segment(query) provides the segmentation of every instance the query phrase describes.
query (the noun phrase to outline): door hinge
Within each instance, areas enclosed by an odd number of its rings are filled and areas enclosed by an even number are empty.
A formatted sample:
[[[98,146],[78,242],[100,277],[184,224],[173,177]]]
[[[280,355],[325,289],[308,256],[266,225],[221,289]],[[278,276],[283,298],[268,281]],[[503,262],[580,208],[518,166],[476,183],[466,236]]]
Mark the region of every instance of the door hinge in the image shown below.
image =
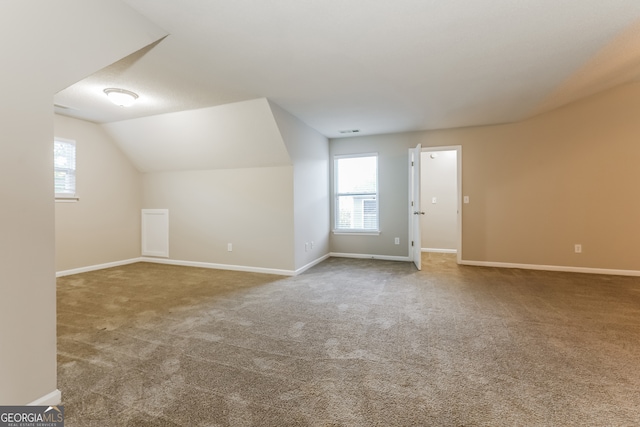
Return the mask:
[[[414,162],[412,160],[411,165],[412,166],[414,166]]]
[[[414,241],[412,241],[411,244],[412,248],[414,245]]]
[[[412,200],[411,202],[411,206],[413,207],[414,206],[414,202]]]

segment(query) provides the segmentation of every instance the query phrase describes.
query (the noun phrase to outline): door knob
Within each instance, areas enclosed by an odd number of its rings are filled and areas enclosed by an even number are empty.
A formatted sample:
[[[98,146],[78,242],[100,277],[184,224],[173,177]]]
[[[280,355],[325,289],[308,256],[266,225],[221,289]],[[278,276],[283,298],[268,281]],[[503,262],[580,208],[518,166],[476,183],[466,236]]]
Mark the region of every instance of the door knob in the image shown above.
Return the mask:
[[[414,215],[425,215],[425,212],[421,211],[422,212],[416,211],[415,210]]]

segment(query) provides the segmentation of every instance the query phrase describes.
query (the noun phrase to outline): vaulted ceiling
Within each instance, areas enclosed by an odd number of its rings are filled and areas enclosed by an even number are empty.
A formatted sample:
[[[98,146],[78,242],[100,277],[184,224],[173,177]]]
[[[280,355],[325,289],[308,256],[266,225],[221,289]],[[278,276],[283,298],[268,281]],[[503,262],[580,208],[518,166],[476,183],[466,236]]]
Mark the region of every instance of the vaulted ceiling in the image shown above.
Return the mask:
[[[329,138],[343,136],[340,130],[359,129],[361,135],[503,123],[520,120],[622,83],[640,78],[640,2],[636,0],[395,0],[268,0],[123,0],[128,5],[170,34],[164,39],[59,92],[54,100],[57,112],[100,123],[104,123],[263,98],[271,100]],[[119,87],[139,93],[138,103],[128,108],[111,105],[102,92],[105,87]],[[113,21],[113,31],[118,32],[118,21]]]

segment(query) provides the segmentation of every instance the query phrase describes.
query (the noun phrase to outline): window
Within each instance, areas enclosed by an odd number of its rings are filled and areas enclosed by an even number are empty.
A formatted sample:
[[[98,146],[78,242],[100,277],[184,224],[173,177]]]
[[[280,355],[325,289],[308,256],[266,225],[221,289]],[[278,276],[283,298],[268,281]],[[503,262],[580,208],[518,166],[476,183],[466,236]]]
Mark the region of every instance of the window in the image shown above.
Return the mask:
[[[54,141],[54,175],[55,195],[56,199],[76,199],[76,148],[75,141],[67,140],[56,138]]]
[[[335,206],[335,232],[379,232],[378,206],[377,159],[377,153],[357,156],[336,156],[334,162]]]

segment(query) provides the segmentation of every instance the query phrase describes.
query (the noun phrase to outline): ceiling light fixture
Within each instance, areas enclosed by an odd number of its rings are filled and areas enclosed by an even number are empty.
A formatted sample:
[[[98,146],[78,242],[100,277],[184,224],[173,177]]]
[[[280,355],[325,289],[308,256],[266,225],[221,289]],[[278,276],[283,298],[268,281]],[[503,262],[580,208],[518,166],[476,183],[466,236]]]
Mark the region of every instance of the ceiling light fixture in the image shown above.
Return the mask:
[[[135,93],[127,90],[116,88],[108,88],[103,91],[113,103],[119,106],[127,107],[132,105],[139,96]]]

